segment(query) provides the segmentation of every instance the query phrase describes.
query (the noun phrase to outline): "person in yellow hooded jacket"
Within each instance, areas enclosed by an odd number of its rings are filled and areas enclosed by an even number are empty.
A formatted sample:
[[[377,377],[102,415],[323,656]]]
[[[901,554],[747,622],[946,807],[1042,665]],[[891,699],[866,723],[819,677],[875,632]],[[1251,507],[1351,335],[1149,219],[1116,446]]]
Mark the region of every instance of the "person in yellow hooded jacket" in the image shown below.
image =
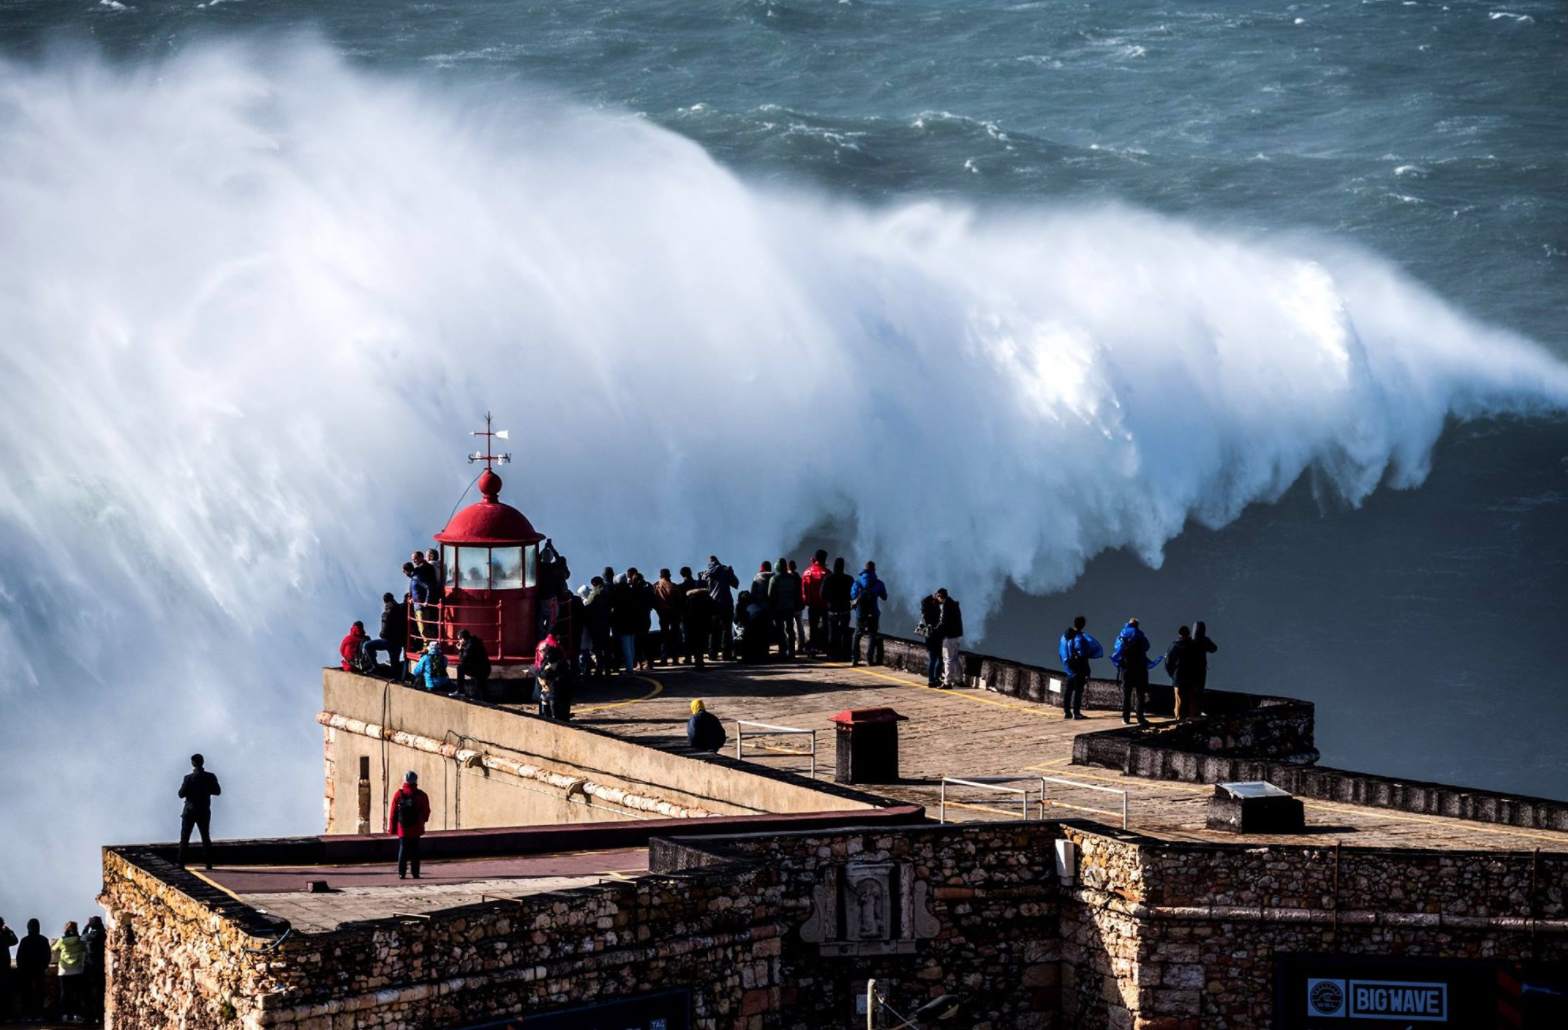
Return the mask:
[[[66,1022],[79,1023],[83,1022],[81,991],[88,959],[88,946],[80,937],[75,921],[69,921],[65,924],[61,937],[53,942],[51,949],[57,972],[59,988],[59,1008],[61,1019]]]

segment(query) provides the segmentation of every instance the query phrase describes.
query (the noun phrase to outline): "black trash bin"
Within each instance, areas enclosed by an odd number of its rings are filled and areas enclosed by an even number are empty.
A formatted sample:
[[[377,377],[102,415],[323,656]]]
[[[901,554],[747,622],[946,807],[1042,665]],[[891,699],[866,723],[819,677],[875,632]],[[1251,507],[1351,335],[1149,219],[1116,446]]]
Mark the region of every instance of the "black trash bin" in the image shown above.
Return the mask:
[[[898,722],[908,720],[889,707],[841,711],[830,720],[836,724],[836,782],[850,784],[871,784],[894,783],[899,780],[898,757]]]

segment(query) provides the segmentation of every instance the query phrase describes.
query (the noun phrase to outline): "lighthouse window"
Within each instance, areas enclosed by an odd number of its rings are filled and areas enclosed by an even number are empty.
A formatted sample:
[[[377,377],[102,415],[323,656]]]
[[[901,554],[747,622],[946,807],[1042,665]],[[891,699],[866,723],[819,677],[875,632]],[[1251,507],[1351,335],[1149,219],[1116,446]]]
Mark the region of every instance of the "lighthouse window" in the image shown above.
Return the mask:
[[[531,588],[536,586],[537,566],[537,545],[529,545],[524,549],[525,561],[525,586]]]
[[[519,547],[499,547],[491,549],[491,585],[493,589],[517,589],[523,587],[523,549]]]
[[[443,575],[442,579],[444,584],[455,587],[458,581],[457,548],[446,546],[442,547]]]
[[[457,558],[458,570],[457,585],[464,589],[478,590],[489,589],[490,583],[490,566],[489,549],[481,547],[463,547],[457,549]]]

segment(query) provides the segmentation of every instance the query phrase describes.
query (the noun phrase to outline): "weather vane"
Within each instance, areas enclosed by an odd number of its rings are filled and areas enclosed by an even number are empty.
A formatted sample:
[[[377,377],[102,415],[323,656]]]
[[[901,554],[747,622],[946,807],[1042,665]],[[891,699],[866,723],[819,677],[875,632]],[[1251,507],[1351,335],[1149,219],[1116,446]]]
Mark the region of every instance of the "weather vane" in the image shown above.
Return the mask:
[[[485,461],[486,470],[490,470],[493,463],[506,464],[511,462],[511,456],[509,452],[498,455],[492,453],[492,444],[494,439],[509,440],[509,434],[507,430],[493,431],[492,426],[492,413],[486,412],[486,429],[482,431],[472,431],[470,435],[486,437],[486,446],[484,452],[476,452],[467,456],[470,464],[479,461]]]

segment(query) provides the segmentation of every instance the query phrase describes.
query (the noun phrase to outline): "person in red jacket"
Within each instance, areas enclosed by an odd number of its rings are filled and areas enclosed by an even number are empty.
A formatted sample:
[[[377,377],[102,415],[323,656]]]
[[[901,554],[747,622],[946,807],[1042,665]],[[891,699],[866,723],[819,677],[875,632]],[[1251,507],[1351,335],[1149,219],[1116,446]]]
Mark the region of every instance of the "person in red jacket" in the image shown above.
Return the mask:
[[[414,879],[420,879],[420,842],[431,812],[428,795],[418,787],[418,774],[408,770],[403,784],[391,800],[390,831],[399,838],[397,866],[399,878],[403,879],[410,868]]]
[[[829,626],[829,607],[823,588],[829,573],[826,563],[828,555],[827,550],[817,550],[808,568],[802,575],[802,590],[809,621],[807,652],[811,656],[828,650]]]
[[[340,645],[341,666],[344,671],[355,671],[360,668],[363,658],[363,645],[369,639],[362,621],[355,621],[348,634],[343,639]]]

